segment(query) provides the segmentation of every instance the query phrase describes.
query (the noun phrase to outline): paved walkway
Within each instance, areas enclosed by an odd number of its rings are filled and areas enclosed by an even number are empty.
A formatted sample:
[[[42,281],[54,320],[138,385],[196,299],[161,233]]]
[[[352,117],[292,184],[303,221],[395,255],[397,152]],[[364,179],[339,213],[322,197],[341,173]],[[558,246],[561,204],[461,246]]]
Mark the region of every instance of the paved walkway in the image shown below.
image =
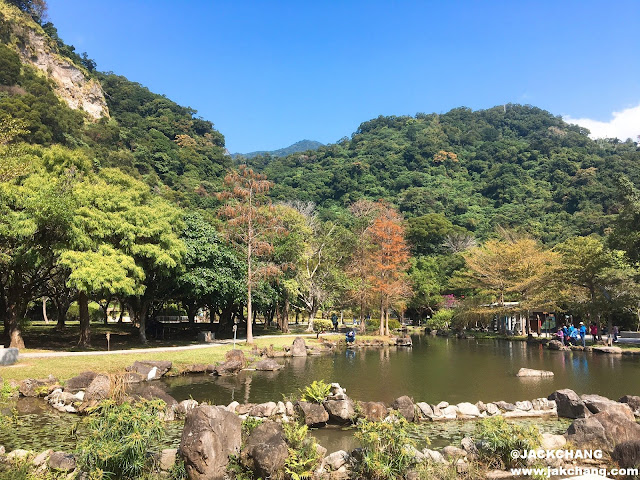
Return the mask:
[[[62,357],[85,356],[93,356],[117,354],[134,354],[179,351],[188,350],[193,350],[207,348],[213,348],[234,343],[232,339],[225,339],[208,344],[189,345],[185,346],[171,347],[140,348],[124,350],[102,351],[80,352],[50,352],[22,353],[18,354],[20,359],[33,358]],[[255,340],[261,339],[280,338],[294,338],[300,336],[304,337],[315,336],[314,332],[309,334],[283,335],[277,335],[255,336]],[[235,343],[244,343],[246,339],[238,339]]]

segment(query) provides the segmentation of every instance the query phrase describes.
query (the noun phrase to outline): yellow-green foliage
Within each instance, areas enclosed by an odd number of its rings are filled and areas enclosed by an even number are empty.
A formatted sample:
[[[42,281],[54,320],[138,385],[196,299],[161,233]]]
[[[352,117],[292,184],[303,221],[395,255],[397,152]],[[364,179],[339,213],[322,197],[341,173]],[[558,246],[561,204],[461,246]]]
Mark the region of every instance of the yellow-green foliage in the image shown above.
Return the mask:
[[[88,435],[78,443],[77,452],[80,466],[90,473],[92,479],[110,478],[129,479],[138,478],[151,467],[147,453],[152,443],[161,439],[164,434],[164,423],[160,415],[167,406],[162,400],[141,400],[135,403],[127,402],[119,404],[112,399],[104,401],[97,407],[92,410],[87,418],[88,428]]]
[[[358,423],[358,430],[355,435],[360,442],[363,449],[361,462],[357,467],[358,472],[365,478],[376,480],[393,480],[399,478],[404,478],[413,460],[413,455],[404,447],[409,446],[415,446],[415,441],[409,436],[413,427],[407,420],[399,416],[395,422],[372,422],[362,418]]]
[[[501,415],[480,420],[476,426],[473,438],[479,446],[480,458],[490,465],[499,468],[509,468],[518,466],[523,464],[523,459],[518,458],[514,459],[511,455],[512,451],[534,450],[540,446],[541,437],[539,429],[535,425],[527,426],[509,423]]]
[[[330,385],[321,380],[317,381],[314,381],[308,386],[301,390],[301,400],[311,402],[318,403],[322,403],[326,399],[329,394],[331,389]]]

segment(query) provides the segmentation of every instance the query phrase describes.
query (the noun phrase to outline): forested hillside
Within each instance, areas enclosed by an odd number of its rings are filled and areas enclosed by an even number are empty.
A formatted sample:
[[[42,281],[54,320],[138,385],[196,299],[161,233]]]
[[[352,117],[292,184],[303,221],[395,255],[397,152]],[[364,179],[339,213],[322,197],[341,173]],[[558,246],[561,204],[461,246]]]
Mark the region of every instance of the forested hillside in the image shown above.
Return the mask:
[[[587,136],[588,132],[538,108],[519,105],[508,105],[477,111],[462,107],[443,114],[418,114],[414,117],[380,117],[363,123],[350,139],[309,152],[290,155],[284,158],[258,157],[248,161],[275,182],[273,197],[283,200],[293,198],[313,201],[326,208],[346,205],[361,198],[384,198],[394,202],[408,218],[440,213],[457,225],[484,239],[498,225],[522,228],[532,234],[553,243],[573,235],[602,234],[617,211],[617,178],[624,174],[637,183],[640,178],[640,153],[635,143],[615,140],[593,141]]]
[[[243,161],[247,158],[252,158],[261,155],[265,156],[266,155],[276,157],[281,157],[300,152],[315,150],[324,145],[321,143],[316,141],[306,140],[301,140],[287,147],[271,151],[257,151],[246,153],[236,153],[231,156],[238,161]]]

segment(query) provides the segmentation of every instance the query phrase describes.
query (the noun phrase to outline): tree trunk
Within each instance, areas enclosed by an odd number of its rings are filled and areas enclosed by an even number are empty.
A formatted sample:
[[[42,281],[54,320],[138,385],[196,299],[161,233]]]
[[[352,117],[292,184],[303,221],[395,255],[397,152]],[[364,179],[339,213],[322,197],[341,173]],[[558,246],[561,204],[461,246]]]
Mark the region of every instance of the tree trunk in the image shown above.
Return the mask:
[[[137,313],[138,318],[137,318],[139,325],[139,338],[141,343],[147,344],[148,342],[146,335],[146,318],[148,310],[148,305],[143,301],[140,309]]]
[[[187,312],[188,320],[189,324],[193,327],[195,324],[195,317],[197,313],[198,309],[197,305],[195,303],[191,303],[189,304],[184,304],[186,308]]]
[[[360,308],[359,317],[360,321],[359,328],[359,333],[362,335],[366,334],[366,324],[364,312],[364,299],[365,298],[361,297],[360,302]]]
[[[42,300],[42,308],[43,316],[45,324],[49,325],[49,321],[47,313],[47,297],[43,297]]]
[[[288,296],[285,296],[282,317],[281,331],[284,333],[288,333],[289,331],[288,325],[289,323],[289,311],[290,307],[289,300]]]
[[[80,323],[80,332],[79,345],[82,347],[89,347],[91,342],[90,335],[90,321],[88,305],[88,297],[86,293],[80,292],[78,296],[79,315]]]
[[[389,323],[389,309],[388,306],[385,310],[385,334],[386,336],[390,336]]]
[[[19,327],[18,320],[20,316],[18,312],[19,309],[17,305],[9,303],[5,325],[5,331],[9,338],[10,342],[9,347],[12,348],[24,349],[25,345]]]
[[[384,336],[385,329],[384,328],[384,313],[385,309],[384,308],[384,298],[381,294],[380,309],[380,317],[379,334],[380,336]]]
[[[123,318],[124,314],[125,306],[124,302],[121,299],[119,303],[120,305],[120,313],[118,321],[118,324],[122,324],[123,322]]]

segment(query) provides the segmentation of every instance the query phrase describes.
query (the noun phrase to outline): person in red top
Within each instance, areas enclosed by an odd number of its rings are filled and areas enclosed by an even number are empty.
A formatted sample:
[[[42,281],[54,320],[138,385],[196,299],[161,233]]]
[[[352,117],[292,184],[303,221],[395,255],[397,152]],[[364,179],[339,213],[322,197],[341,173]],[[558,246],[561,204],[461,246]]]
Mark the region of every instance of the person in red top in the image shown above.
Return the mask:
[[[590,326],[590,334],[592,335],[592,339],[595,344],[596,340],[598,333],[598,328],[596,324],[594,323],[593,322]]]

